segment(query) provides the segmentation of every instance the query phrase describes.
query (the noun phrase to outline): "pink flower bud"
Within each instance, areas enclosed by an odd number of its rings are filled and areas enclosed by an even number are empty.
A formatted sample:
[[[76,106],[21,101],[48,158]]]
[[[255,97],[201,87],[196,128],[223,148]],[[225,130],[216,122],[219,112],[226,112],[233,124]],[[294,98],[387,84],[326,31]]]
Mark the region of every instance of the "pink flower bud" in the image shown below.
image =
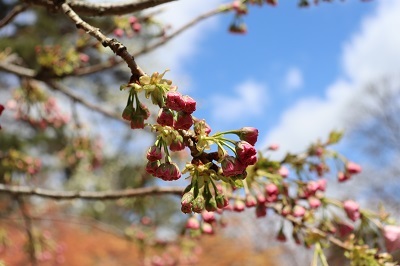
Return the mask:
[[[146,166],[146,172],[152,175],[155,175],[158,168],[160,164],[160,162],[158,161],[149,161]]]
[[[167,108],[161,108],[159,111],[157,119],[157,123],[163,126],[169,126],[173,127],[174,123],[174,116],[171,110]]]
[[[140,32],[142,27],[140,23],[134,23],[133,25],[132,23],[132,29],[135,31],[133,32],[139,33]]]
[[[201,227],[203,233],[208,234],[212,234],[214,233],[212,225],[209,223],[203,223],[202,225],[202,229]]]
[[[170,150],[173,151],[180,151],[184,149],[185,148],[185,144],[184,144],[182,136],[179,135],[179,136],[172,141],[170,145]]]
[[[239,175],[243,173],[247,167],[244,165],[234,157],[230,156],[226,156],[222,161],[221,163],[221,167],[223,172],[223,175],[227,177]]]
[[[285,166],[281,166],[279,170],[278,169],[278,174],[282,176],[284,178],[288,177],[289,173],[288,167],[287,169]]]
[[[338,171],[337,177],[339,182],[344,182],[350,179],[351,177],[351,175],[347,173],[339,172]]]
[[[184,104],[183,111],[189,114],[192,114],[196,109],[196,101],[189,96],[186,95],[182,97]]]
[[[147,152],[147,156],[146,156],[148,160],[152,162],[155,161],[160,160],[162,157],[162,153],[160,148],[154,145],[150,147]]]
[[[354,231],[354,226],[351,224],[343,222],[338,222],[336,226],[338,230],[338,233],[340,237],[345,237],[347,236]]]
[[[268,196],[277,195],[279,194],[279,189],[277,185],[273,183],[270,183],[265,186],[265,190]]]
[[[315,194],[315,193],[319,188],[319,184],[315,181],[311,181],[307,183],[307,192],[311,195]]]
[[[305,213],[305,211],[306,211],[304,207],[299,205],[297,205],[293,208],[292,213],[294,217],[303,217]]]
[[[359,204],[356,202],[352,200],[347,200],[343,202],[343,207],[349,219],[350,219],[353,221],[355,221],[360,218]]]
[[[178,180],[181,176],[181,174],[178,167],[175,163],[162,163],[158,168],[155,174],[158,177],[166,181]]]
[[[144,127],[144,117],[139,115],[133,115],[131,118],[131,124],[130,122],[131,129],[143,129]]]
[[[181,211],[184,213],[191,213],[192,211],[192,201],[194,200],[194,196],[192,191],[190,191],[186,193],[182,196],[181,203]]]
[[[204,210],[201,214],[204,221],[208,223],[211,223],[215,221],[215,216],[214,212],[210,212],[206,210]]]
[[[391,225],[385,225],[383,229],[383,234],[387,251],[390,252],[400,249],[400,228],[399,226]]]
[[[121,37],[124,35],[124,30],[120,28],[116,28],[113,33],[114,33],[115,36],[120,38]]]
[[[270,144],[268,148],[270,150],[275,151],[279,149],[279,144],[275,143],[271,144]]]
[[[361,172],[362,170],[361,166],[353,162],[348,162],[346,165],[346,171],[350,174],[357,174]]]
[[[310,208],[315,209],[319,208],[321,206],[321,202],[320,199],[319,199],[316,197],[310,197],[309,196],[308,201]]]
[[[265,205],[263,204],[258,204],[256,207],[256,217],[258,218],[265,217],[267,214],[267,209]]]
[[[215,197],[217,205],[217,207],[221,209],[226,207],[229,206],[229,200],[223,195],[225,194],[217,193],[216,197]]]
[[[198,220],[194,217],[190,217],[187,221],[186,224],[186,228],[189,229],[193,229],[195,230],[200,228],[200,224]]]
[[[199,195],[193,200],[192,205],[192,210],[197,213],[201,213],[204,210],[205,206],[205,200],[203,196],[201,195]]]
[[[241,212],[245,209],[245,205],[243,201],[239,200],[236,200],[234,203],[233,210],[237,212]]]
[[[80,61],[84,63],[85,63],[89,62],[90,58],[87,54],[81,53],[80,52],[79,57]]]
[[[253,195],[249,194],[247,196],[246,194],[245,205],[247,207],[253,207],[257,205],[257,200]]]
[[[175,91],[169,91],[166,95],[166,103],[165,103],[167,108],[177,111],[182,111],[184,106],[185,106],[185,103],[180,93]]]
[[[128,19],[130,24],[133,24],[137,22],[139,20],[134,16],[130,16],[132,17],[128,17],[130,18]]]
[[[245,141],[238,141],[235,148],[238,160],[243,164],[247,166],[248,165],[252,165],[256,163],[257,161],[257,152],[253,145]]]
[[[177,119],[174,125],[174,128],[177,129],[189,130],[190,128],[193,124],[193,119],[191,115],[187,113],[183,112],[179,112],[177,118]]]
[[[258,137],[258,129],[257,129],[253,127],[244,127],[240,129],[238,135],[240,139],[241,140],[245,141],[254,146],[257,141]]]
[[[323,191],[327,190],[326,189],[327,181],[326,179],[319,179],[316,181],[318,185],[318,190]]]

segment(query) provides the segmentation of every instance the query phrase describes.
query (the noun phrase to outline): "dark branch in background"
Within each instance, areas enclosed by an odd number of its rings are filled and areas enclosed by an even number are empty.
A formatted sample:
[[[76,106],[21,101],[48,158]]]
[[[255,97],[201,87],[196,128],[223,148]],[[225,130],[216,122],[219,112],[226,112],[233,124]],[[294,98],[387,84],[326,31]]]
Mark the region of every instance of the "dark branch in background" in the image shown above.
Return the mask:
[[[4,193],[19,196],[36,196],[44,198],[49,198],[57,200],[86,199],[84,200],[113,200],[123,198],[129,198],[145,196],[150,195],[162,195],[166,194],[181,195],[184,189],[185,188],[179,187],[155,187],[157,186],[140,188],[121,190],[123,191],[57,191],[38,188],[34,188],[26,186],[15,186],[0,184],[0,193]]]
[[[108,117],[125,123],[126,121],[123,120],[120,114],[117,114],[113,112],[103,109],[100,104],[95,104],[88,101],[83,98],[78,96],[69,90],[68,88],[61,84],[57,82],[53,81],[45,81],[47,85],[48,85],[53,89],[62,93],[74,101],[79,103],[85,106],[90,109],[102,114]]]
[[[17,15],[23,12],[28,8],[28,4],[24,3],[19,5],[14,6],[12,10],[2,19],[0,21],[0,28],[4,27],[6,25],[12,21]]]
[[[133,82],[134,81],[138,80],[141,76],[145,75],[144,71],[137,65],[135,61],[133,56],[128,52],[126,47],[121,43],[115,39],[108,38],[103,34],[101,33],[100,29],[94,27],[90,25],[81,19],[78,14],[74,12],[68,4],[64,3],[61,6],[64,13],[73,21],[74,21],[78,29],[82,29],[95,38],[100,42],[101,42],[104,47],[109,47],[114,53],[122,58],[126,62],[128,66],[131,70]]]
[[[17,195],[16,200],[17,202],[23,218],[25,225],[26,234],[28,239],[28,252],[30,257],[30,261],[32,266],[36,266],[37,264],[35,244],[35,241],[33,233],[33,228],[32,221],[26,206],[22,198],[18,196]]]
[[[120,15],[128,14],[142,10],[160,5],[177,0],[159,0],[137,1],[131,1],[123,3],[91,3],[84,1],[76,1],[70,0],[64,2],[78,13],[82,15],[91,16],[97,16]],[[52,1],[44,0],[33,0],[27,1],[28,2],[37,5],[44,6],[50,9],[55,9],[54,5]]]

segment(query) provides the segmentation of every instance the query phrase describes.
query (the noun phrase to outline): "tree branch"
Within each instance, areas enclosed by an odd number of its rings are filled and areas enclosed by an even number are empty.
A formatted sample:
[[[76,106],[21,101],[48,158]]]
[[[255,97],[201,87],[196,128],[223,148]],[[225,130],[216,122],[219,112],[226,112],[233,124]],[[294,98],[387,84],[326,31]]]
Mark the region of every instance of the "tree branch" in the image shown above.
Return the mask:
[[[49,198],[57,200],[69,200],[73,199],[96,200],[113,200],[123,198],[127,198],[140,197],[150,195],[162,195],[166,194],[181,195],[184,189],[185,188],[179,187],[156,187],[158,186],[139,188],[122,190],[120,191],[57,191],[45,189],[29,187],[27,186],[16,186],[0,184],[0,193],[5,193],[13,195],[22,196],[36,196],[44,198]]]
[[[81,19],[67,3],[62,3],[61,7],[64,13],[76,24],[77,28],[85,30],[89,34],[95,38],[100,42],[101,42],[104,47],[109,47],[114,53],[122,58],[127,64],[131,71],[133,77],[131,78],[135,81],[139,79],[139,77],[145,75],[145,72],[137,65],[133,56],[128,52],[126,47],[121,43],[115,39],[109,38],[102,33],[101,33],[100,29],[94,27],[90,25]]]
[[[100,107],[101,105],[98,104],[94,104],[80,97],[69,90],[68,88],[61,84],[51,80],[45,80],[46,84],[50,86],[53,89],[62,93],[76,102],[77,102],[92,110],[102,114],[108,117],[125,123],[126,121],[122,119],[121,115],[111,112]]]
[[[19,14],[23,12],[28,8],[28,4],[24,3],[22,3],[22,4],[14,6],[12,10],[2,19],[0,21],[0,28],[4,27],[5,26],[9,23]]]
[[[164,4],[170,2],[177,0],[163,0],[131,1],[123,3],[92,3],[84,1],[78,1],[70,0],[64,2],[67,4],[73,9],[77,12],[82,15],[91,16],[98,16],[121,15],[128,14]],[[55,7],[52,1],[42,0],[31,0],[27,2],[37,5],[44,6],[49,9],[54,9]]]
[[[11,60],[7,60],[7,58],[4,60],[0,61],[0,70],[2,70],[19,76],[24,77],[33,78],[36,74],[36,72],[34,70],[20,66],[13,64],[11,64]]]

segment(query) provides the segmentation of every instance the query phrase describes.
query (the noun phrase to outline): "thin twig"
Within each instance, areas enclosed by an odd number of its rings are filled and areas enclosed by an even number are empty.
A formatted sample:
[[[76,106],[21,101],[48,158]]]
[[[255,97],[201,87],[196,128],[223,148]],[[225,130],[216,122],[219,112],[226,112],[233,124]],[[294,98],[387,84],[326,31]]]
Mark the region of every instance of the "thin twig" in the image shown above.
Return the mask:
[[[24,3],[17,5],[13,7],[13,8],[4,18],[0,20],[0,28],[4,27],[5,26],[9,23],[19,14],[23,12],[28,8],[28,4]]]
[[[72,92],[66,87],[60,83],[53,81],[49,80],[44,82],[48,85],[53,89],[62,93],[73,100],[74,101],[79,103],[92,110],[102,114],[108,117],[125,123],[126,121],[122,119],[121,115],[115,113],[102,108],[100,104],[95,104],[88,101]]]
[[[131,71],[133,77],[131,78],[135,81],[137,80],[146,73],[137,65],[133,56],[128,52],[126,47],[121,43],[115,39],[109,38],[102,33],[99,29],[92,26],[86,22],[82,20],[76,12],[67,4],[63,3],[61,7],[64,13],[76,24],[77,28],[85,30],[89,34],[100,42],[101,42],[104,47],[109,47],[114,53],[122,58],[127,64]]]
[[[150,195],[162,195],[167,194],[180,195],[185,188],[179,187],[156,187],[158,186],[139,188],[122,190],[120,191],[59,191],[37,188],[30,187],[26,186],[16,186],[0,184],[0,193],[7,193],[12,195],[23,196],[36,196],[44,198],[49,198],[57,200],[70,200],[74,199],[95,200],[114,200],[122,198],[127,198],[140,197]]]
[[[32,221],[29,214],[25,204],[22,198],[18,196],[16,199],[23,218],[25,225],[26,234],[28,238],[28,251],[30,259],[31,264],[32,266],[36,266],[37,264],[36,252],[34,235],[33,234],[33,228]]]
[[[9,62],[11,61],[6,59],[1,61],[0,62],[0,70],[2,70],[19,76],[24,77],[33,78],[36,74],[36,72],[34,70],[16,65]]]

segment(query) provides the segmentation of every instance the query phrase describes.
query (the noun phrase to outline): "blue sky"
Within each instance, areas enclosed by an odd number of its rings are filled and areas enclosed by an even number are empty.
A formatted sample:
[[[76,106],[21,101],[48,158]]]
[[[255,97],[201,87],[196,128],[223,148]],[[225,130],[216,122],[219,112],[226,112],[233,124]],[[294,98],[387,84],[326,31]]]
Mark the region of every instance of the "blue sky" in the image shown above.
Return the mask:
[[[186,33],[155,53],[160,62],[158,66],[172,69],[169,75],[183,92],[190,94],[198,101],[197,117],[205,118],[214,129],[219,131],[255,125],[260,131],[259,148],[277,141],[282,147],[281,152],[301,150],[312,141],[318,138],[325,138],[330,130],[345,128],[345,117],[351,110],[351,102],[360,95],[365,84],[396,72],[400,67],[400,39],[396,29],[400,29],[400,1],[392,0],[372,1],[366,2],[349,0],[344,2],[325,3],[305,9],[299,9],[293,1],[281,1],[277,7],[253,7],[245,18],[248,28],[248,34],[240,36],[230,34],[226,31],[232,19],[233,14],[224,14],[203,23]],[[173,12],[172,25],[177,27],[192,17],[214,7],[223,1],[193,1],[182,1],[163,7],[166,12],[164,17],[167,22]]]

